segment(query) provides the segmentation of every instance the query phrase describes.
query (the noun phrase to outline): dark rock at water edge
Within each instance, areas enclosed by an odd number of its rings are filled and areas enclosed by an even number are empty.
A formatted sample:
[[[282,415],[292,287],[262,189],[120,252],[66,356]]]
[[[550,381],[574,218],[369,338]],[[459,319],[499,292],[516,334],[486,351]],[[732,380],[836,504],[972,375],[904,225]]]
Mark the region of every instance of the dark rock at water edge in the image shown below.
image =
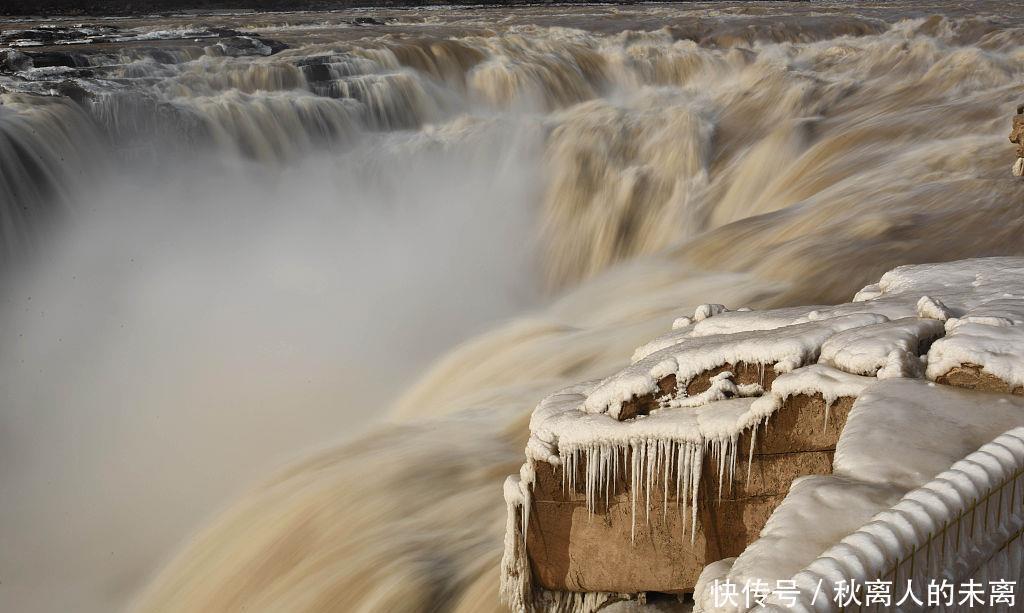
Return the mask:
[[[246,10],[269,11],[292,10],[332,10],[356,7],[378,6],[383,7],[446,5],[514,5],[537,4],[537,0],[319,0],[203,0],[8,0],[0,4],[0,15],[122,15],[151,14],[167,15],[179,11]],[[620,1],[595,0],[615,4],[625,3]],[[366,21],[361,25],[381,25]]]
[[[33,62],[31,57],[26,54],[13,49],[7,49],[5,50],[0,50],[0,72],[8,72],[12,73],[27,70],[33,67]]]

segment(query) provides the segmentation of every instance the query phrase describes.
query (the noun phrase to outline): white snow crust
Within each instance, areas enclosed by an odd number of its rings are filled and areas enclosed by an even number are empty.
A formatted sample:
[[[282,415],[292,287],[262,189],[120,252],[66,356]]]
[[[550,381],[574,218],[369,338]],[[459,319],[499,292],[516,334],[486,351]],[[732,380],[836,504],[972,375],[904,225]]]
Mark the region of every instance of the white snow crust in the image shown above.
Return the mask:
[[[923,319],[914,317],[895,319],[887,322],[844,331],[834,335],[822,345],[819,361],[850,373],[887,378],[900,377],[921,377],[924,369],[919,358],[921,345],[929,345],[944,334],[943,322],[933,319]]]
[[[736,364],[741,362],[766,368],[771,366],[778,373],[787,372],[817,360],[821,345],[835,333],[886,321],[886,317],[870,313],[859,313],[785,326],[772,329],[740,332],[724,335],[692,336],[678,343],[647,355],[627,368],[604,380],[590,393],[584,404],[584,410],[594,413],[607,413],[616,418],[624,401],[655,392],[658,381],[669,375],[675,375],[681,389],[696,375],[728,363]]]
[[[1024,424],[1024,398],[970,391],[919,380],[892,380],[878,383],[865,391],[855,403],[838,443],[834,463],[834,474],[869,482],[896,484],[906,489],[919,486],[1001,433]]]
[[[624,401],[656,392],[658,380],[674,374],[681,389],[695,375],[727,363],[772,364],[777,372],[785,372],[818,360],[855,374],[876,375],[885,378],[922,376],[926,364],[918,354],[943,333],[942,324],[951,337],[934,342],[928,358],[927,376],[934,378],[969,359],[1011,383],[1024,384],[1024,347],[1013,330],[1013,340],[998,342],[999,332],[960,327],[966,324],[1014,326],[1024,320],[1024,258],[977,258],[937,264],[902,266],[885,274],[878,283],[863,288],[850,303],[832,306],[793,307],[763,311],[730,310],[719,304],[700,305],[692,316],[675,320],[672,331],[636,349],[630,366],[606,379],[592,390],[585,404],[586,411],[617,416]]]
[[[1013,387],[1024,386],[1024,326],[966,322],[953,325],[950,334],[935,342],[928,354],[927,377],[935,379],[956,367],[968,364],[980,365],[984,371],[1001,379]]]

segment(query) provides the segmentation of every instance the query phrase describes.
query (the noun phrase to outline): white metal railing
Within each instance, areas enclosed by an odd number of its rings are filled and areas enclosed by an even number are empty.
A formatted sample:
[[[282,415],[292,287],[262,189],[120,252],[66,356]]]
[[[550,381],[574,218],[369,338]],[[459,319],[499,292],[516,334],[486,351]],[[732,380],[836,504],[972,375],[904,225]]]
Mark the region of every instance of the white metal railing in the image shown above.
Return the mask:
[[[1024,549],[1024,427],[1008,431],[961,460],[927,484],[908,493],[897,504],[875,516],[870,522],[837,543],[785,584],[793,590],[775,591],[756,611],[882,611],[939,609],[945,611],[1024,610],[1024,595],[1021,591]]]

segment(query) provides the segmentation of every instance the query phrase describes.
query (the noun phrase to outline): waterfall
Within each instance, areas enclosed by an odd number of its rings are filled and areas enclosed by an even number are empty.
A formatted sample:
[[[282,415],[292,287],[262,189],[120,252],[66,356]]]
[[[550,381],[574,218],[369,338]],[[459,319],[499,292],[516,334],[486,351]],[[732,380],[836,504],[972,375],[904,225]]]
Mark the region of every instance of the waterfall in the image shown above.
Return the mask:
[[[666,331],[674,318],[705,302],[754,307],[842,300],[896,264],[1022,252],[1024,184],[1010,177],[1009,120],[1024,94],[1024,12],[1016,6],[988,6],[992,15],[930,15],[934,6],[896,3],[841,14],[828,7],[740,5],[589,6],[381,11],[382,25],[355,24],[348,12],[213,16],[251,40],[237,52],[206,37],[189,16],[128,22],[124,31],[163,43],[75,47],[75,66],[23,66],[0,73],[0,250],[5,256],[5,297],[0,303],[0,386],[9,400],[0,412],[10,463],[0,521],[14,536],[0,554],[0,609],[106,611],[132,604],[140,611],[254,610],[495,611],[504,518],[501,483],[521,463],[529,410],[548,392],[621,369],[637,346]],[[173,44],[157,37],[171,31],[198,37]]]

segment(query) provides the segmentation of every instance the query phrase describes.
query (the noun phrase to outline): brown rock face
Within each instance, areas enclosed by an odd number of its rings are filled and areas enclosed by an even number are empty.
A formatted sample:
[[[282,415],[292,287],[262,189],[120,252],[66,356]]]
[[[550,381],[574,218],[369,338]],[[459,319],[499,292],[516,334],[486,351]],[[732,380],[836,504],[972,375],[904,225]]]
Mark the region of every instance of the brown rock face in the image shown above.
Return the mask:
[[[757,433],[756,454],[790,453],[800,451],[824,451],[833,452],[854,402],[854,397],[840,397],[828,408],[821,394],[799,395],[789,397],[784,404]],[[740,443],[741,449],[750,447],[742,436]],[[748,432],[743,437],[751,436]]]
[[[726,363],[713,369],[700,373],[685,383],[686,395],[692,396],[705,392],[710,388],[712,379],[720,373],[728,371],[734,374],[733,379],[737,385],[759,384],[766,390],[770,389],[772,383],[777,376],[774,369],[774,364],[766,365],[748,364],[741,361],[736,364]],[[620,421],[631,419],[639,415],[645,415],[660,407],[659,399],[663,397],[674,396],[678,393],[680,387],[675,375],[670,375],[658,381],[658,392],[635,397],[623,403],[618,416]]]
[[[1009,138],[1011,143],[1017,144],[1017,157],[1024,157],[1024,104],[1018,108],[1018,113],[1013,118],[1012,129]]]
[[[706,557],[706,540],[701,525],[692,544],[690,537],[690,515],[671,499],[668,511],[664,512],[661,504],[652,505],[649,522],[638,500],[635,541],[631,542],[632,506],[627,484],[619,483],[608,505],[591,516],[584,495],[578,492],[561,493],[561,473],[549,465],[541,463],[538,467],[528,531],[527,548],[536,584],[549,590],[568,591],[601,591],[631,593],[650,591],[668,592],[681,591],[695,583]],[[652,500],[663,501],[663,490],[656,488],[652,491]]]
[[[705,392],[710,388],[712,379],[720,373],[728,371],[734,374],[733,379],[737,385],[759,384],[766,390],[770,389],[776,375],[773,364],[768,365],[750,364],[742,362],[736,364],[726,363],[714,369],[702,372],[690,380],[686,386],[687,395],[692,396]]]
[[[937,383],[974,390],[1019,395],[1024,395],[1024,386],[1012,386],[1007,382],[998,377],[984,371],[981,366],[973,364],[963,364],[936,378]]]
[[[631,593],[646,592],[691,593],[705,564],[737,555],[758,537],[769,516],[781,502],[795,478],[809,474],[830,474],[835,446],[854,400],[845,396],[827,408],[821,394],[792,396],[757,432],[752,462],[747,460],[753,432],[748,431],[740,437],[736,468],[730,480],[727,469],[720,485],[717,460],[706,453],[699,489],[696,533],[691,540],[691,510],[674,496],[675,474],[668,474],[669,494],[666,508],[662,481],[651,490],[649,516],[645,491],[636,503],[635,540],[631,540],[633,513],[629,474],[620,474],[610,489],[607,506],[602,498],[595,513],[589,513],[583,488],[585,467],[580,466],[575,490],[564,490],[561,468],[538,462],[527,539],[527,549],[536,584],[548,590]]]
[[[639,415],[646,415],[660,406],[658,398],[675,395],[677,387],[677,380],[675,375],[668,375],[657,382],[659,392],[654,394],[649,394],[634,397],[623,403],[619,413],[618,419],[621,421],[634,418]]]

